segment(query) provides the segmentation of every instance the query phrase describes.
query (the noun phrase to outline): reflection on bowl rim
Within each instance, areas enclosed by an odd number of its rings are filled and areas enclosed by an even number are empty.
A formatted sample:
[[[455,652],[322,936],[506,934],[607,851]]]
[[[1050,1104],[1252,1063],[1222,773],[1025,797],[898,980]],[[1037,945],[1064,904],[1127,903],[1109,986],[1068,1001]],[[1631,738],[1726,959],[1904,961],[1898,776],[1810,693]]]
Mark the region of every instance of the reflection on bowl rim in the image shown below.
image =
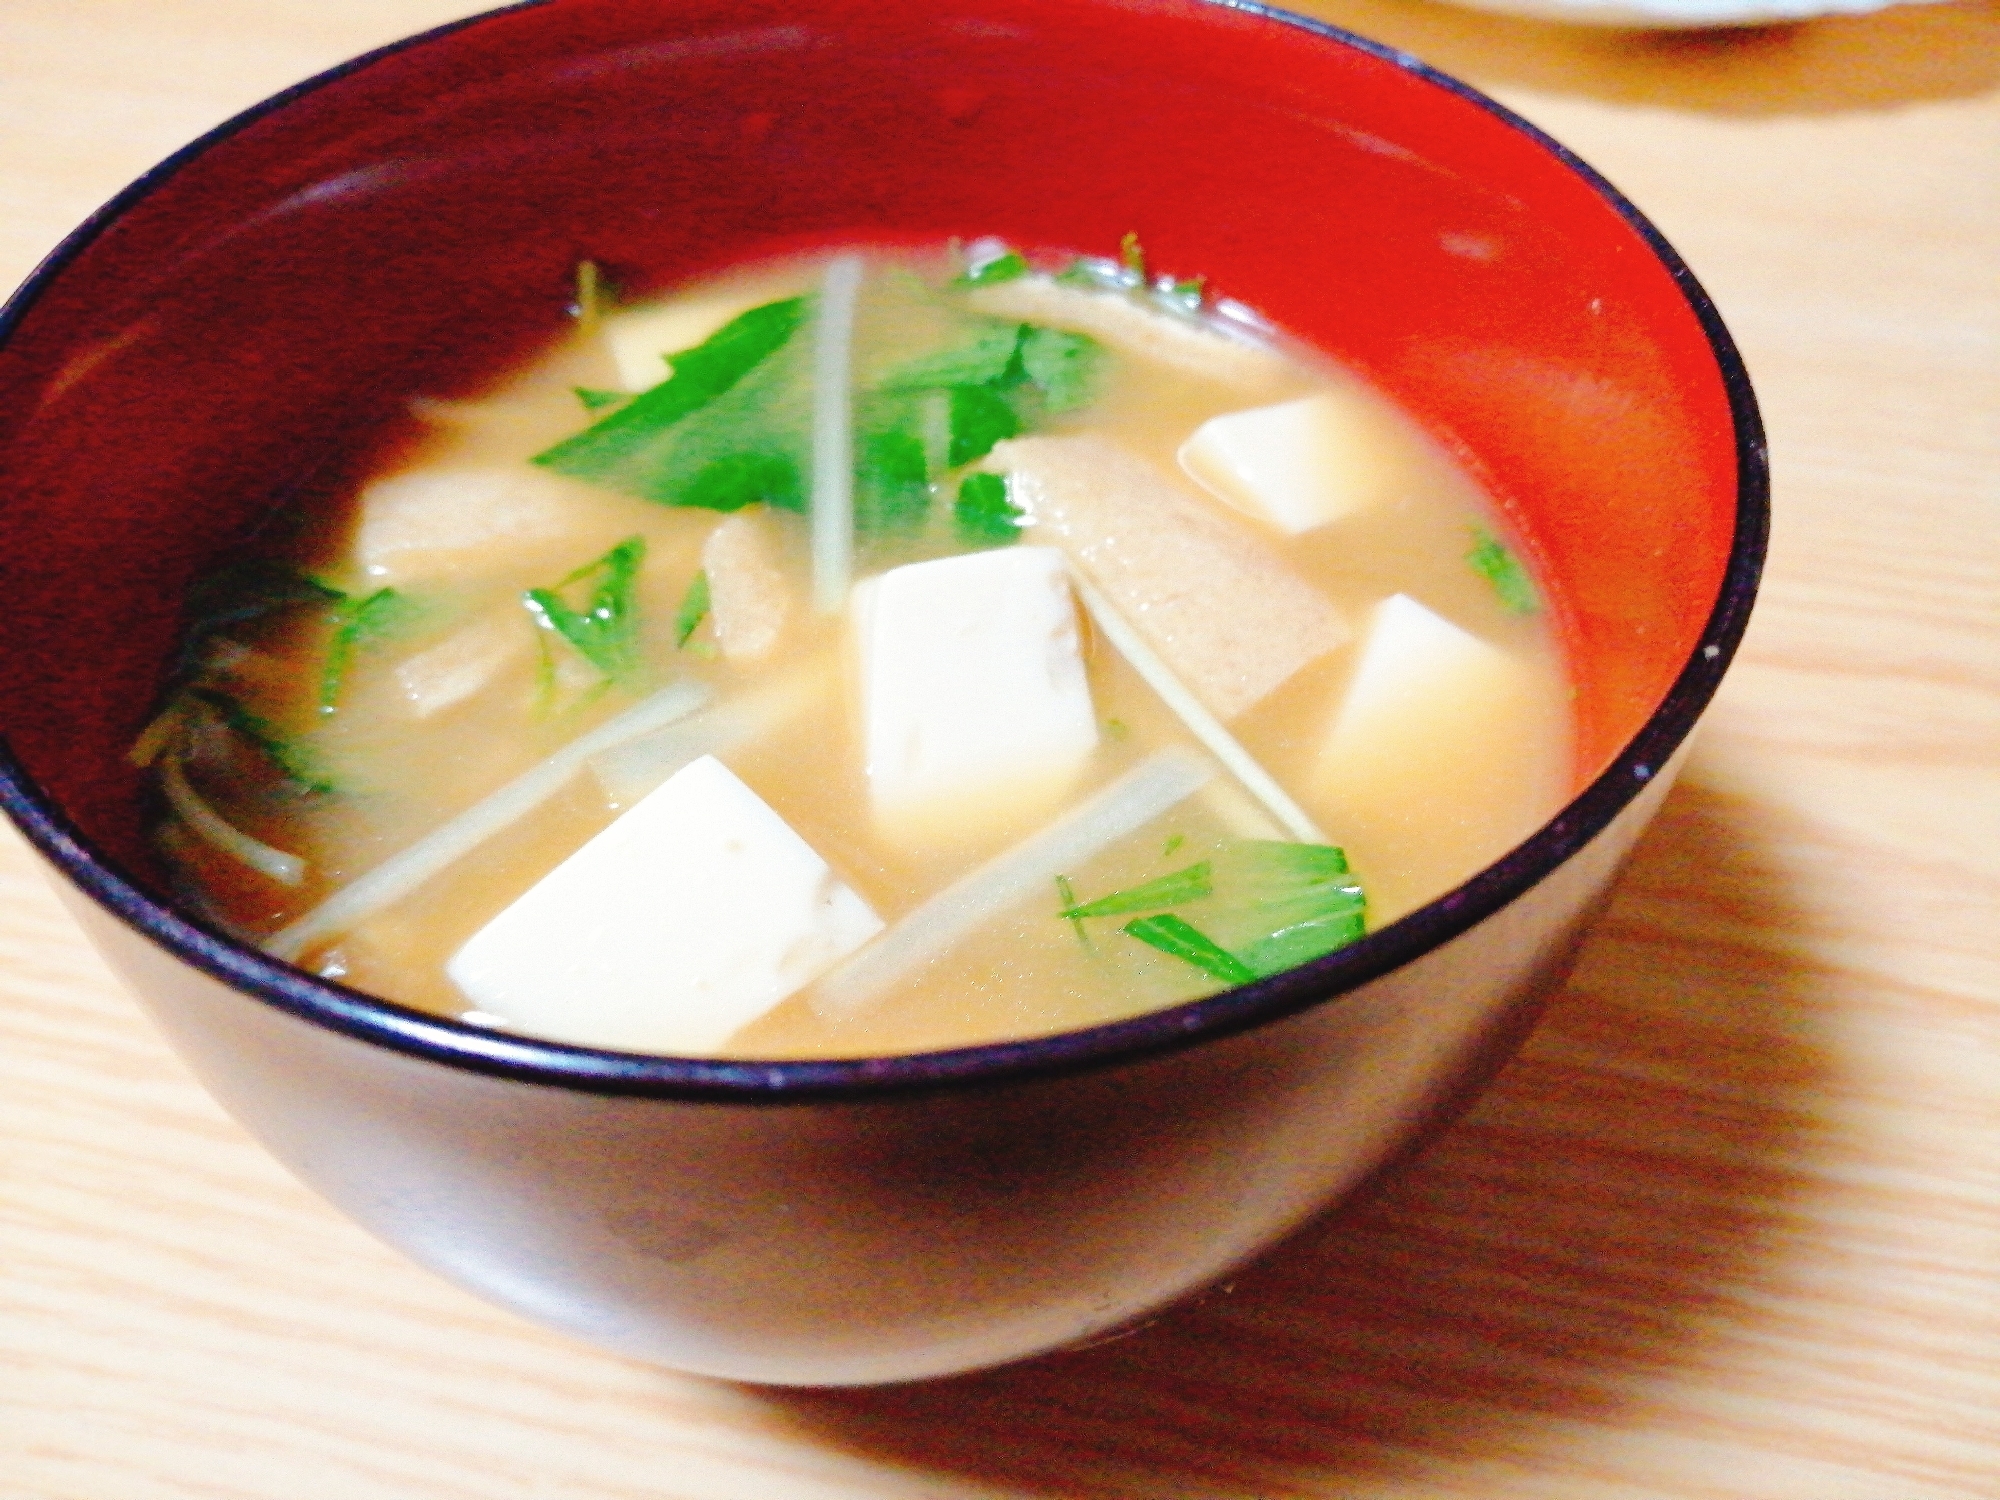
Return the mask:
[[[474,1026],[361,993],[303,971],[200,924],[151,897],[94,850],[0,741],[0,803],[32,843],[88,896],[175,956],[243,993],[317,1025],[443,1065],[583,1092],[742,1104],[878,1099],[916,1091],[1040,1078],[1149,1057],[1279,1019],[1354,990],[1457,938],[1528,891],[1603,831],[1675,754],[1714,694],[1746,627],[1767,541],[1769,484],[1765,439],[1746,369],[1711,300],[1676,252],[1633,205],[1578,157],[1506,107],[1404,53],[1328,24],[1246,0],[1202,0],[1343,44],[1468,101],[1541,147],[1601,197],[1641,238],[1677,284],[1707,337],[1729,403],[1737,464],[1735,528],[1716,601],[1694,653],[1636,735],[1594,780],[1534,835],[1458,887],[1352,945],[1291,971],[1209,997],[1079,1030],[941,1051],[849,1059],[772,1061],[656,1056],[599,1050]],[[502,16],[555,2],[522,2],[442,25],[351,59],[266,99],[198,138],[139,177],[65,238],[0,310],[0,345],[54,279],[124,213],[213,146],[299,98],[386,57]]]

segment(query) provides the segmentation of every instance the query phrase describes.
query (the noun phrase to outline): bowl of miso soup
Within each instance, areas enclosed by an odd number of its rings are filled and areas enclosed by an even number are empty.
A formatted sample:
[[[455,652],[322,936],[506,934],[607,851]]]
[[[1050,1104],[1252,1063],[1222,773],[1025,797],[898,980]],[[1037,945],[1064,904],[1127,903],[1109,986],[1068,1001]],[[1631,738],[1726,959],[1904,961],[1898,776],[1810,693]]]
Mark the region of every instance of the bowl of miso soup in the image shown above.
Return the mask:
[[[364,56],[250,111],[158,167],[78,230],[7,306],[0,332],[0,528],[5,534],[0,793],[92,936],[208,1088],[290,1168],[390,1244],[497,1303],[623,1354],[721,1378],[792,1384],[878,1383],[982,1368],[1102,1335],[1217,1277],[1349,1193],[1461,1106],[1525,1033],[1674,773],[1745,626],[1765,542],[1766,474],[1754,398],[1718,314],[1660,234],[1593,171],[1495,103],[1397,53],[1286,13],[1220,2],[540,0]]]

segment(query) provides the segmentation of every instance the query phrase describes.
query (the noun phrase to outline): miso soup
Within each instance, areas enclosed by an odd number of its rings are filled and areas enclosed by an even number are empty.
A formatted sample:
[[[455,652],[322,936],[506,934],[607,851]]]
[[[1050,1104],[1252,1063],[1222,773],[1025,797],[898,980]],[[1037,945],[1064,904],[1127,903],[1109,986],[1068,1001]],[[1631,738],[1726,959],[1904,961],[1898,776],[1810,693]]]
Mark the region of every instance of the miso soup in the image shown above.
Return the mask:
[[[157,773],[160,847],[214,919],[308,969],[377,995],[487,1025],[630,1051],[779,1058],[892,1054],[1032,1036],[1121,1018],[1266,976],[1334,950],[1462,882],[1552,816],[1572,788],[1569,696],[1547,602],[1508,523],[1443,449],[1366,384],[1202,290],[1122,261],[1027,256],[989,244],[767,262],[622,305],[583,271],[572,333],[469,400],[413,396],[410,434],[387,464],[262,554],[207,581],[192,602],[185,665],[133,755]]]

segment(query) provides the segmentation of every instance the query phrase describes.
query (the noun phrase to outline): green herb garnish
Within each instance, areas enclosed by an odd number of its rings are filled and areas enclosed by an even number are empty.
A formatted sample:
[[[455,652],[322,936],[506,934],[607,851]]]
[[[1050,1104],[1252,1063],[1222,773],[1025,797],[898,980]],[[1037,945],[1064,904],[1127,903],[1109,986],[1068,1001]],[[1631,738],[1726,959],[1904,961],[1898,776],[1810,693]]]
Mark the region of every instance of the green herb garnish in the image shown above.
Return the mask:
[[[675,643],[677,649],[685,647],[693,634],[710,610],[710,584],[705,570],[698,570],[684,595],[676,614],[675,627]]]
[[[1358,940],[1366,933],[1364,904],[1356,887],[1351,903],[1312,916],[1301,912],[1298,919],[1261,938],[1239,944],[1235,950],[1241,961],[1260,978],[1294,968]]]
[[[627,399],[629,392],[577,386],[572,387],[572,391],[586,411],[595,411],[621,403]]]
[[[1070,411],[1087,404],[1093,393],[1102,354],[1101,346],[1085,335],[1048,328],[1025,325],[1018,352],[1024,376],[1043,392],[1045,410],[1051,413]]]
[[[1184,869],[1081,905],[1072,905],[1058,914],[1065,919],[1081,919],[1143,911],[1156,911],[1212,895],[1212,862],[1201,861]]]
[[[1190,908],[1201,929],[1179,915],[1153,915],[1126,925],[1123,930],[1158,950],[1181,958],[1227,983],[1244,983],[1298,966],[1361,938],[1366,930],[1366,896],[1351,875],[1344,852],[1334,846],[1233,839],[1208,859],[1087,903],[1066,905],[1058,915],[1069,921],[1139,912],[1163,913],[1169,908]],[[1168,840],[1162,857],[1172,854],[1184,841],[1178,835]]]
[[[733,509],[755,498],[796,509],[803,505],[794,457],[809,402],[801,393],[788,404],[780,398],[789,386],[803,387],[786,369],[771,376],[772,357],[790,346],[808,311],[809,299],[797,297],[755,307],[736,318],[695,348],[668,356],[672,375],[577,434],[535,456],[533,462],[564,474],[657,502]],[[762,375],[744,399],[723,403],[755,374]],[[699,414],[719,419],[699,424],[690,421]]]
[[[1541,607],[1538,591],[1522,564],[1497,536],[1483,527],[1475,525],[1471,529],[1474,545],[1464,558],[1472,568],[1492,585],[1503,607],[1510,612],[1523,615],[1535,613]]]
[[[1031,325],[988,321],[976,325],[962,342],[919,357],[897,367],[882,383],[879,389],[887,393],[912,392],[964,385],[987,385],[1004,381],[1014,366],[1021,341]]]
[[[615,546],[602,557],[568,575],[553,588],[529,589],[523,601],[538,625],[562,638],[610,681],[626,676],[638,666],[637,616],[634,584],[646,550],[643,537],[635,536]],[[580,606],[563,598],[564,590],[575,591],[580,584],[585,594]]]
[[[1124,932],[1159,951],[1188,962],[1224,984],[1232,986],[1246,984],[1260,976],[1249,966],[1180,917],[1167,914],[1136,919],[1122,927]]]
[[[1007,545],[1018,540],[1026,515],[1008,499],[1007,479],[1001,475],[981,472],[968,475],[960,484],[953,512],[955,530],[959,540],[969,546],[981,547]]]
[[[757,502],[803,512],[813,416],[809,341],[796,336],[811,308],[811,298],[796,297],[749,310],[692,350],[666,356],[672,373],[663,383],[636,395],[578,388],[577,397],[600,416],[583,431],[537,454],[533,461],[557,472],[663,504],[732,511]],[[1032,429],[1042,418],[1075,409],[1090,400],[1103,354],[1098,344],[1082,335],[1020,322],[970,318],[951,340],[856,391],[855,522],[857,536],[914,535],[926,528],[938,480],[983,458],[998,442]],[[967,272],[966,284],[990,284],[1024,272],[1026,260],[1007,251]]]
[[[1260,977],[1291,968],[1359,939],[1366,931],[1366,896],[1353,877],[1343,850],[1327,845],[1244,839],[1216,855],[1218,899],[1215,910],[1204,919],[1210,931]]]
[[[862,535],[908,534],[920,531],[928,518],[931,503],[929,459],[921,432],[921,412],[909,407],[902,412],[903,424],[863,430],[857,444],[854,501],[856,531]]]
[[[983,261],[956,279],[956,284],[965,287],[978,287],[998,284],[1024,276],[1030,268],[1023,255],[1010,250]]]
[[[358,648],[386,635],[408,620],[414,609],[412,602],[392,588],[383,588],[361,598],[343,597],[336,607],[335,629],[321,673],[319,707],[322,714],[335,711],[347,671]]]
[[[949,410],[950,432],[947,462],[954,469],[984,457],[998,442],[1018,435],[1024,429],[1020,416],[1005,396],[989,385],[959,385],[951,388]]]
[[[210,687],[198,686],[188,690],[188,696],[212,710],[223,724],[253,746],[300,792],[311,795],[325,795],[335,791],[335,785],[316,757],[306,748],[289,739],[266,720],[251,712],[232,696]]]
[[[1169,857],[1185,843],[1185,836],[1177,833],[1167,839],[1163,848],[1162,857]]]
[[[728,453],[701,466],[681,485],[674,504],[730,513],[758,502],[796,511],[803,509],[803,486],[797,463],[785,452],[749,452]]]
[[[949,397],[949,439],[944,465],[954,469],[984,456],[995,443],[1029,428],[1038,416],[1073,410],[1090,400],[1103,353],[1100,346],[1087,336],[1025,323],[1009,324],[988,322],[977,327],[963,341],[910,362],[893,371],[881,388],[884,392],[908,394],[943,390]]]
[[[1076,905],[1075,895],[1072,883],[1066,875],[1058,874],[1055,878],[1060,904],[1065,908],[1070,908]],[[1086,948],[1090,947],[1090,940],[1080,918],[1072,917],[1070,923],[1078,939]]]

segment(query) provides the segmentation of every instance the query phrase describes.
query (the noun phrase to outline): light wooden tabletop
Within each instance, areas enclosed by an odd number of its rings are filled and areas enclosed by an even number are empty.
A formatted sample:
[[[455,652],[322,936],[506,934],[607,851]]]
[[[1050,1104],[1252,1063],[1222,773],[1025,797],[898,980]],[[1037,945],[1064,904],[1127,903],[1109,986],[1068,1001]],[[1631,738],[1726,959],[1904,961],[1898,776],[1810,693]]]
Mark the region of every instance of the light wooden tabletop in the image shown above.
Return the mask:
[[[1660,224],[1709,287],[1743,347],[1766,408],[1776,479],[1775,544],[1758,618],[1691,763],[1547,1023],[1482,1104],[1362,1213],[1313,1228],[1215,1293],[1123,1341],[979,1377],[891,1390],[786,1395],[681,1378],[581,1349],[473,1301],[377,1245],[284,1175],[206,1099],[85,947],[10,834],[0,860],[0,1496],[55,1500],[682,1500],[1037,1499],[1911,1500],[2000,1496],[2000,8],[1979,0],[1727,35],[1594,33],[1399,0],[1324,0],[1307,8],[1410,50],[1498,94],[1603,170]],[[168,150],[265,94],[369,46],[481,7],[449,0],[0,0],[0,280],[12,285],[75,221]]]

